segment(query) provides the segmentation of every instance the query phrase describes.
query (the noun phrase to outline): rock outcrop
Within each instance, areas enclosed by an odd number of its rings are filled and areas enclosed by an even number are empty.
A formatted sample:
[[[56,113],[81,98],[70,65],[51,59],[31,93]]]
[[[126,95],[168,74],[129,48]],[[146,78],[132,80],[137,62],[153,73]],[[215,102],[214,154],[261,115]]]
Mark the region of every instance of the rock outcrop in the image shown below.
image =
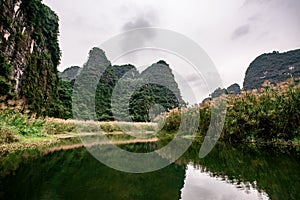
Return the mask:
[[[241,89],[239,85],[236,83],[233,84],[226,89],[228,94],[240,94],[241,93]]]
[[[65,82],[69,82],[71,78],[74,85],[74,78],[76,78],[74,88],[78,88],[75,93],[75,100],[78,101],[78,107],[82,108],[86,107],[80,102],[88,102],[88,99],[82,100],[81,98],[89,97],[90,94],[95,93],[95,107],[96,116],[99,121],[111,120],[128,121],[149,121],[156,116],[154,115],[185,104],[183,100],[179,89],[171,69],[167,63],[163,61],[158,62],[153,64],[141,73],[131,64],[121,65],[111,65],[110,61],[106,58],[105,54],[100,48],[94,48],[90,51],[88,61],[82,68],[72,67],[67,69],[60,75]],[[88,115],[83,115],[83,109],[79,109],[78,114],[83,119],[89,119]],[[153,116],[150,116],[150,111],[153,111]],[[98,85],[96,88],[90,87]],[[73,88],[73,85],[68,86]],[[85,96],[81,94],[86,93]],[[98,81],[97,83],[93,81]],[[93,110],[94,108],[89,109]]]
[[[246,72],[246,76],[245,77],[243,86],[245,90],[257,89],[262,87],[262,86],[265,81],[270,81],[271,83],[275,83],[284,81],[292,77],[300,77],[300,49],[296,50],[290,51],[283,53],[275,52],[261,55],[254,60],[250,65]]]
[[[31,110],[39,115],[42,114],[47,114],[57,93],[58,75],[57,67],[60,61],[60,51],[58,43],[58,17],[53,11],[39,0],[1,0],[0,7],[0,55],[2,61],[0,68],[9,68],[6,74],[1,74],[1,83],[0,87],[8,87],[5,94],[0,95],[9,95],[15,98],[23,98]]]
[[[62,79],[66,81],[70,81],[76,79],[76,78],[81,71],[81,68],[78,66],[74,66],[70,67],[64,70],[63,72],[59,73],[59,75]]]

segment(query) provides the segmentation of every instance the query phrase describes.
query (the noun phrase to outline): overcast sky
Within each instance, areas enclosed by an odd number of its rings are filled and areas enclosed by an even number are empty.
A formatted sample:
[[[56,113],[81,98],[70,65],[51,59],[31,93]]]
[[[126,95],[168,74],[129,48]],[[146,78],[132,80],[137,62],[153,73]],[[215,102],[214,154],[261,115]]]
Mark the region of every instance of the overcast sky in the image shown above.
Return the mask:
[[[184,0],[115,0],[87,0],[83,1],[65,0],[44,0],[45,4],[52,8],[58,15],[60,19],[60,45],[62,52],[62,58],[59,70],[75,65],[82,66],[86,60],[89,50],[93,47],[99,45],[117,34],[136,28],[147,27],[157,27],[172,30],[182,34],[193,40],[203,48],[213,61],[221,76],[224,86],[228,86],[234,83],[242,84],[247,67],[258,55],[276,50],[281,52],[299,48],[300,44],[300,0],[294,0]],[[141,65],[132,56],[130,63]],[[146,58],[144,65],[149,64]]]

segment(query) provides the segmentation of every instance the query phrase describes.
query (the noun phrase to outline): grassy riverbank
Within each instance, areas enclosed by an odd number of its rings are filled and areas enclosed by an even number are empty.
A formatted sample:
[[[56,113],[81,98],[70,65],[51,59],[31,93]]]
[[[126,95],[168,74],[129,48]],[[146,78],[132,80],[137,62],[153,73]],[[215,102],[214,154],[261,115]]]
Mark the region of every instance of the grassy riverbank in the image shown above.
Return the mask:
[[[36,149],[40,151],[47,151],[47,149],[58,149],[73,145],[78,146],[82,145],[81,137],[88,135],[94,134],[95,131],[100,130],[113,142],[118,143],[128,141],[133,142],[137,142],[134,136],[139,136],[136,134],[142,134],[146,140],[152,140],[155,138],[153,134],[156,128],[156,125],[151,123],[128,123],[106,122],[99,122],[95,123],[87,122],[80,122],[73,120],[66,120],[51,118],[37,119],[21,113],[16,110],[5,109],[0,111],[0,157],[4,156],[10,153],[27,149]]]
[[[161,139],[169,139],[173,137],[178,129],[181,121],[181,113],[178,109],[170,111],[162,120],[164,123],[162,131],[155,135],[158,129],[157,124],[147,123],[129,123],[107,122],[80,122],[72,120],[66,120],[50,118],[37,118],[24,114],[18,111],[18,102],[8,102],[12,107],[8,108],[1,105],[0,116],[0,158],[10,153],[27,149],[44,149],[55,148],[64,146],[81,144],[80,136],[93,133],[100,127],[111,141],[128,141],[136,138],[151,139],[158,137]],[[291,81],[274,85],[267,84],[260,90],[255,90],[241,93],[240,95],[229,95],[221,97],[227,99],[227,112],[224,127],[220,139],[222,141],[236,143],[247,143],[266,144],[299,145],[300,141],[300,85]],[[209,101],[198,105],[199,112],[200,116],[199,127],[197,131],[197,138],[200,142],[205,136],[209,126],[213,101]]]

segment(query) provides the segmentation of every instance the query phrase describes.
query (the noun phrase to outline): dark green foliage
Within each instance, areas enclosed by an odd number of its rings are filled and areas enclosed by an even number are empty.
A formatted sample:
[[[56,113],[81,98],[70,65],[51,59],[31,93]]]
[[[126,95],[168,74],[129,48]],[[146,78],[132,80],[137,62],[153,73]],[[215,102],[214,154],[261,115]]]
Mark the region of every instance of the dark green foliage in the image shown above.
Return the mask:
[[[245,90],[257,89],[262,87],[263,83],[267,80],[272,83],[276,83],[284,81],[292,77],[297,78],[295,77],[300,77],[300,49],[284,53],[280,53],[276,51],[272,53],[265,54],[261,55],[254,60],[250,65],[246,72],[246,75],[244,81],[244,86],[243,84]]]
[[[11,91],[11,84],[8,84],[10,83],[1,77],[0,78],[0,95],[6,95],[10,93]]]
[[[101,121],[110,121],[114,120],[123,121],[150,121],[149,112],[150,108],[158,114],[169,109],[179,106],[182,101],[178,87],[170,68],[165,62],[158,63],[151,66],[140,75],[133,65],[112,66],[101,49],[93,48],[90,52],[89,58],[75,81],[74,90],[75,110],[75,117],[78,116],[83,119],[92,119],[89,117],[94,117],[92,112],[95,110],[97,119]],[[158,83],[165,81],[165,86],[156,84],[155,81]],[[93,87],[97,80],[97,88]],[[154,106],[161,103],[160,107]],[[89,106],[95,105],[95,108]],[[166,87],[168,85],[170,89]],[[92,102],[94,99],[95,103]]]
[[[12,90],[13,90],[12,85],[10,80],[11,72],[11,67],[8,63],[7,59],[0,53],[0,95],[7,95],[11,96]]]
[[[1,0],[0,9],[0,19],[1,23],[3,26],[4,27],[7,29],[9,29],[12,22],[12,20],[9,16],[7,12],[8,12],[7,6],[6,6],[4,2],[1,2],[4,0]]]
[[[72,109],[74,118],[82,120],[96,120],[98,116],[97,115],[97,110],[96,106],[95,101],[97,101],[96,97],[97,95],[97,86],[102,74],[105,73],[105,69],[111,65],[110,61],[107,60],[106,56],[104,51],[100,49],[95,47],[89,52],[89,56],[88,60],[84,65],[80,73],[77,77],[73,89],[74,87],[72,98]],[[94,111],[96,107],[96,112]],[[105,80],[108,81],[110,80]]]
[[[163,130],[168,132],[171,133],[172,133],[179,130],[179,128],[181,121],[181,115],[179,110],[172,110],[167,114],[169,114],[167,118],[164,120],[162,125],[160,126],[163,126]],[[163,132],[162,132],[163,134],[165,133]],[[158,135],[161,136],[161,134]]]
[[[112,103],[112,107],[111,110],[115,118],[115,120],[120,121],[132,121],[132,116],[130,116],[130,108],[133,108],[130,104],[132,96],[137,88],[140,83],[141,85],[141,79],[135,79],[127,77],[128,78],[122,78],[115,87],[113,93]],[[134,72],[138,73],[134,68]]]
[[[47,48],[51,55],[51,59],[54,66],[58,66],[60,59],[60,49],[58,43],[58,35],[59,31],[58,26],[58,22],[59,20],[57,15],[48,7],[41,3],[41,0],[23,0],[20,7],[26,16],[28,25],[34,27],[33,38],[39,43],[45,43]]]
[[[171,91],[167,88],[163,86],[155,84],[147,84],[145,85],[144,85],[135,92],[132,96],[130,100],[130,114],[132,118],[133,121],[141,122],[153,120],[149,114],[150,109],[154,107],[156,104],[161,106],[161,110],[152,117],[155,117],[163,112],[164,112],[179,106],[179,103],[177,98],[172,91]]]
[[[112,66],[108,66],[102,75],[99,81],[99,83],[97,87],[95,100],[96,106],[96,112],[98,120],[103,121],[109,121],[114,120],[113,115],[111,109],[111,98],[113,90],[118,79],[116,75]]]
[[[54,102],[57,95],[57,88],[58,80],[56,71],[56,67],[53,66],[53,64],[49,58],[52,57],[46,53],[40,54],[31,54],[29,57],[29,65],[24,75],[25,78],[22,82],[20,95],[26,97],[26,102],[29,106],[30,110],[35,113],[39,116],[44,115],[49,115]],[[54,71],[50,71],[51,67]]]
[[[6,132],[7,136],[20,134],[23,135],[31,135],[42,136],[43,134],[41,130],[45,122],[45,121],[41,120],[31,119],[26,115],[21,114],[20,112],[16,111],[5,110],[0,112],[0,129],[2,133]]]
[[[180,95],[180,92],[170,69],[167,64],[162,64],[163,61],[159,61],[162,62],[153,65],[147,69],[140,75],[139,75],[134,66],[130,65],[120,66],[111,66],[107,68],[100,79],[96,94],[96,111],[99,120],[114,120],[114,116],[116,116],[117,120],[128,121],[135,121],[139,122],[150,121],[149,111],[158,103],[162,109],[157,114],[179,106],[183,102]],[[112,102],[112,95],[117,83],[123,85],[117,87],[122,87],[120,93],[117,93],[115,97],[119,102]],[[147,83],[151,78],[152,82],[155,77],[158,83],[166,81],[165,86],[152,83]],[[173,91],[166,87],[167,86],[172,87]],[[114,107],[112,111],[112,103],[113,103]],[[136,90],[131,91],[133,87]],[[175,91],[176,95],[172,92]],[[179,101],[177,97],[180,97]],[[127,107],[129,102],[129,108]]]
[[[126,77],[130,76],[131,77],[138,76],[138,72],[136,71],[135,66],[131,65],[132,64],[129,64],[125,65],[120,65],[122,66],[115,65],[113,66],[115,75],[116,75],[118,79],[122,78],[125,74],[131,70],[131,72],[134,74],[132,75],[127,75]]]
[[[21,96],[25,96],[31,110],[38,115],[53,115],[56,106],[55,102],[57,95],[57,86],[58,84],[57,69],[60,59],[60,51],[58,43],[58,18],[54,12],[48,7],[42,4],[40,0],[24,0],[21,5],[21,9],[27,18],[27,24],[34,27],[33,39],[35,39],[37,44],[45,44],[49,53],[46,52],[42,53],[34,53],[28,56],[29,58],[29,65],[25,73],[25,77],[22,82]]]
[[[7,59],[0,53],[0,76],[3,77],[7,78],[10,77],[11,73],[11,67],[8,63]]]
[[[73,80],[69,82],[65,82],[67,81],[60,80],[59,88],[58,92],[59,96],[59,99],[62,103],[63,107],[67,110],[71,110],[72,108],[71,100],[73,88],[74,82],[74,80]],[[71,118],[72,114],[70,111],[69,113],[66,114],[67,116],[61,118]]]
[[[177,107],[183,106],[185,104],[182,98],[173,74],[168,64],[165,61],[161,60],[153,64],[141,73],[140,78],[143,80],[144,84],[139,88],[133,94],[130,101],[130,114],[133,121],[150,121],[154,118],[159,114]],[[156,107],[157,112],[151,117],[149,111]]]
[[[48,115],[53,117],[65,119],[68,119],[73,117],[72,110],[72,100],[73,88],[75,80],[69,81],[65,81],[61,79],[59,80],[58,89],[58,94],[57,99],[54,100],[52,104],[52,106]]]
[[[84,86],[87,88],[93,85],[93,79],[97,78],[97,72],[104,70],[100,77],[96,88],[95,97],[95,106],[96,118],[100,121],[111,121],[115,120],[122,121],[139,121],[137,122],[151,121],[161,113],[182,105],[184,104],[179,91],[178,86],[168,65],[163,61],[154,64],[147,69],[140,75],[136,68],[132,65],[112,66],[106,57],[103,51],[95,47],[90,53],[90,57],[83,69],[75,69],[76,72],[81,71],[80,75],[76,76],[82,81],[78,81],[82,86],[76,85],[79,94],[82,91],[87,94],[80,97],[85,98],[89,96],[93,91],[88,92],[85,88],[79,89]],[[72,93],[65,90],[70,90],[73,85],[66,82],[60,82],[65,84],[64,87],[60,87],[59,93],[64,95],[59,97],[61,103],[65,102],[64,106],[69,114],[71,111],[70,103],[67,103],[71,98],[67,95]],[[80,116],[84,119],[89,119],[88,111],[94,109],[86,107],[86,101],[91,101],[90,97],[85,100],[76,98]],[[71,70],[75,67],[64,70],[64,75]],[[155,81],[160,84],[150,83]],[[88,70],[90,66],[92,70]],[[68,114],[63,115],[68,117]]]
[[[7,0],[1,2],[0,8],[1,34],[8,34],[6,38],[0,37],[0,95],[5,96],[9,99],[23,99],[32,113],[36,113],[37,116],[46,115],[53,115],[56,105],[58,79],[57,69],[60,59],[60,51],[58,41],[58,17],[50,8],[43,4],[41,0],[24,0],[20,1],[20,7],[16,14],[14,8],[17,1],[11,1]]]
[[[145,85],[140,88],[131,96],[130,103],[130,113],[133,121],[141,122],[145,121],[149,121],[149,111],[150,107],[154,104],[154,98],[152,88],[153,90],[152,85],[148,84],[150,85]]]
[[[15,33],[12,37],[14,38],[15,46],[15,54],[24,47],[25,42],[25,38],[26,38],[24,34],[20,33]]]

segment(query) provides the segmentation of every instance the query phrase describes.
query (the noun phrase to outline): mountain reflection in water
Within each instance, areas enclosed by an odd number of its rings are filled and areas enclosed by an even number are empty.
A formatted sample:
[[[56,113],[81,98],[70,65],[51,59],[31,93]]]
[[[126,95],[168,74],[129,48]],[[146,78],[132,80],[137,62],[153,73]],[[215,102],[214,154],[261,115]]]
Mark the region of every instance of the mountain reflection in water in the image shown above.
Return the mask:
[[[187,165],[185,182],[184,186],[181,191],[181,200],[205,200],[210,199],[219,200],[217,199],[224,200],[226,199],[231,200],[251,200],[260,199],[262,200],[269,199],[267,195],[263,192],[259,192],[248,183],[248,184],[239,183],[241,184],[239,185],[233,183],[229,183],[228,181],[221,178],[217,178],[211,177],[209,173],[201,172],[201,169],[198,169],[191,165]]]
[[[34,158],[26,158],[19,164],[16,170],[4,172],[4,162],[1,162],[0,193],[0,199],[106,199],[144,199],[181,199],[185,200],[202,199],[247,199],[300,199],[300,176],[299,149],[252,147],[241,146],[237,147],[220,143],[212,151],[209,155],[202,159],[198,157],[200,146],[195,144],[179,159],[174,163],[160,170],[149,173],[139,174],[130,174],[114,170],[102,164],[97,160],[84,148],[60,151]],[[150,151],[164,146],[159,143],[144,143],[120,145],[121,148],[137,152]],[[10,162],[14,162],[15,158],[13,156]]]

